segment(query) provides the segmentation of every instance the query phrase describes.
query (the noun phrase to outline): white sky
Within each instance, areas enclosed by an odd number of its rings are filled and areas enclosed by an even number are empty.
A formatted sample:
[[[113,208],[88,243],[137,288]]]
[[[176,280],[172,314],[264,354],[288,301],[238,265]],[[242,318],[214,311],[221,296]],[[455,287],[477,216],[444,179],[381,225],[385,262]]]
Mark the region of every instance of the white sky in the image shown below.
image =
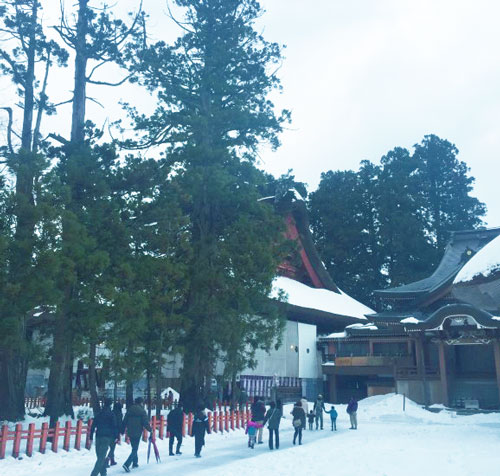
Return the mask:
[[[283,146],[275,153],[264,149],[261,154],[262,168],[278,176],[292,168],[297,179],[308,183],[310,192],[316,188],[322,171],[356,169],[363,158],[377,163],[381,156],[396,146],[411,147],[427,134],[434,133],[453,142],[460,149],[459,159],[466,162],[476,180],[474,195],[488,205],[488,226],[500,226],[500,205],[497,200],[500,139],[500,30],[498,26],[500,3],[494,0],[314,0],[260,0],[267,11],[258,24],[267,39],[285,44],[285,59],[280,73],[284,89],[283,95],[274,98],[277,105],[292,109],[293,124],[282,136]],[[118,102],[120,98],[147,104],[149,97],[130,87],[123,87],[118,90],[107,88],[91,89],[91,94],[104,104],[105,111],[93,104],[89,104],[89,117],[97,121],[114,120],[121,114]],[[144,7],[151,15],[149,34],[158,39],[173,40],[178,32],[166,18],[164,0],[144,0]],[[58,74],[57,82],[53,81],[52,94],[62,99],[70,96],[72,75]],[[68,108],[63,107],[59,119],[52,122],[52,128],[68,129]],[[138,4],[138,0],[119,0],[114,9],[126,11]],[[59,1],[43,0],[49,25],[51,9],[56,12]],[[4,105],[8,90],[0,80],[0,103]]]

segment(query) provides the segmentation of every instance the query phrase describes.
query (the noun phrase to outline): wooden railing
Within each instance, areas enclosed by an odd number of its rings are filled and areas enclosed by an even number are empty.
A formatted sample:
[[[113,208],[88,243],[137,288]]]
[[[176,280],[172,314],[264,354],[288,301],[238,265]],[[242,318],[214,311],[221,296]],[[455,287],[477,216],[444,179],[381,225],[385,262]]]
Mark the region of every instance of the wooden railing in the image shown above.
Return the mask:
[[[68,451],[72,448],[80,451],[83,440],[85,449],[90,449],[92,445],[90,437],[92,418],[86,424],[81,420],[73,421],[69,420],[62,426],[57,422],[54,428],[49,428],[47,423],[42,423],[38,429],[34,423],[30,423],[26,429],[20,422],[11,431],[7,425],[2,425],[0,432],[0,459],[4,459],[6,455],[8,442],[12,442],[11,456],[18,458],[21,452],[21,443],[25,441],[25,453],[28,457],[33,455],[36,446],[41,454],[45,453],[48,445],[53,452],[57,452],[61,445],[64,451]],[[210,433],[222,433],[245,428],[246,424],[251,417],[248,405],[242,410],[232,410],[222,409],[218,411],[208,412],[208,417]],[[163,415],[158,418],[154,416],[151,420],[152,437],[162,439],[169,436],[166,419]],[[192,426],[194,418],[192,413],[184,414],[183,429],[183,435],[192,435]],[[142,440],[147,441],[148,433],[145,429]],[[125,435],[125,440],[128,444],[128,439]]]

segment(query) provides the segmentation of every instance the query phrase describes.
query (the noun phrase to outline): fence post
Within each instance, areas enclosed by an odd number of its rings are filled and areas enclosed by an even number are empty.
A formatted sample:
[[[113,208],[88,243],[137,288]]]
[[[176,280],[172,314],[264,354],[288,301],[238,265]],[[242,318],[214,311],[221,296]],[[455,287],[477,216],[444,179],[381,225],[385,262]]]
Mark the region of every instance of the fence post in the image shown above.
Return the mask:
[[[214,411],[213,414],[213,429],[214,433],[217,433],[218,414],[217,411]]]
[[[187,432],[189,436],[192,436],[192,432],[193,416],[192,412],[189,412],[188,417],[188,428]]]
[[[232,411],[231,409],[230,414],[231,430],[234,431],[235,429],[235,414],[233,409]]]
[[[163,440],[164,434],[165,424],[165,420],[163,415],[160,416],[159,434],[159,438],[162,440]]]
[[[35,425],[34,423],[30,423],[28,427],[26,451],[27,456],[31,457],[33,453],[34,437],[35,429]]]
[[[22,424],[18,423],[15,427],[14,439],[12,455],[16,459],[19,455],[20,449],[20,445],[22,434]]]
[[[65,451],[69,451],[70,447],[71,430],[72,424],[71,420],[67,420],[65,426],[64,437],[63,444],[63,448]]]
[[[186,418],[186,414],[183,412],[182,429],[182,436],[185,437],[186,435],[186,426],[187,422]]]
[[[151,423],[152,431],[152,436],[153,440],[156,440],[157,421],[157,420],[156,416],[153,416],[152,419]]]
[[[40,453],[45,454],[46,450],[46,446],[48,435],[48,423],[44,422],[43,424],[42,422],[41,435],[40,440],[39,451]]]
[[[76,428],[75,440],[74,447],[76,450],[80,450],[81,443],[82,425],[82,420],[78,419],[77,421]]]
[[[224,415],[222,411],[220,411],[219,414],[219,430],[222,434],[224,431]]]
[[[235,417],[236,429],[239,429],[240,427],[240,414],[239,410],[236,410],[235,413]]]
[[[212,412],[208,412],[208,426],[209,428],[208,433],[210,434],[212,431]]]
[[[8,426],[3,424],[0,437],[0,460],[5,458],[5,454],[7,441],[8,435]]]
[[[54,428],[51,430],[53,430],[52,441],[52,451],[57,453],[58,449],[59,428],[60,426],[59,421],[57,421]]]
[[[91,419],[89,419],[87,424],[86,433],[86,441],[85,446],[89,451],[92,445],[92,441],[90,437],[93,420]]]

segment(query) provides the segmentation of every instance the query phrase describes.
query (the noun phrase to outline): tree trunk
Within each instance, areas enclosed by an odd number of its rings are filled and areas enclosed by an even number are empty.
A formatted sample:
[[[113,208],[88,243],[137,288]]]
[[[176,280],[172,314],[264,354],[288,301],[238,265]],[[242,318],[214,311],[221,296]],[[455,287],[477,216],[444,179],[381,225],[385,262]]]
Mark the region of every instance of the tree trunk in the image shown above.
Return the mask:
[[[146,395],[148,414],[148,418],[151,419],[151,374],[150,369],[151,368],[147,367],[146,372],[146,383],[147,381]]]
[[[133,381],[132,381],[128,379],[126,381],[126,402],[127,410],[134,403],[133,390]]]
[[[162,389],[161,382],[162,372],[161,356],[158,360],[156,371],[155,386],[156,384],[156,411],[155,413],[158,419],[161,415],[162,402],[161,395]]]
[[[96,379],[96,346],[95,342],[90,344],[89,359],[89,388],[92,410],[93,408],[94,415],[97,415],[101,409],[97,392]]]
[[[45,411],[45,415],[50,417],[50,428],[54,427],[59,417],[65,414],[72,414],[72,409],[67,408],[67,399],[65,396],[65,390],[67,390],[67,373],[70,357],[70,338],[67,327],[67,317],[62,313],[58,318],[53,335],[53,342],[51,355],[50,372],[48,384],[48,388],[47,401]]]
[[[86,38],[88,31],[88,4],[89,0],[78,0],[78,17],[76,29],[75,62],[74,91],[72,109],[72,118],[71,141],[73,145],[82,144],[84,140],[85,112],[86,110],[86,87],[87,83],[86,72],[88,57]]]
[[[0,420],[17,421],[24,419],[25,409],[24,401],[25,397],[25,387],[27,371],[27,360],[22,352],[12,350],[10,351],[2,351],[0,354]]]

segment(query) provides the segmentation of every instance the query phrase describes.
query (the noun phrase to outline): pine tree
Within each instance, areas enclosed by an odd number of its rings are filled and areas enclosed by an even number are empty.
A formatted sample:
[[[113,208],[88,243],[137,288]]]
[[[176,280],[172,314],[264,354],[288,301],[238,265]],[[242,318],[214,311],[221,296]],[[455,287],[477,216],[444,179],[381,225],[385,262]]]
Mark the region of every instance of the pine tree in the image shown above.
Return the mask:
[[[260,346],[269,347],[280,330],[279,320],[273,316],[254,319],[250,325],[245,321],[260,312],[262,299],[242,300],[245,295],[267,296],[279,257],[276,247],[280,241],[280,222],[268,205],[258,201],[257,185],[263,178],[253,165],[259,143],[266,140],[275,148],[279,143],[277,135],[288,116],[286,111],[278,118],[267,96],[271,90],[279,87],[279,81],[270,68],[281,60],[279,45],[266,42],[254,29],[254,21],[262,11],[256,0],[176,0],[176,5],[185,8],[185,17],[181,24],[186,33],[170,48],[160,42],[153,46],[142,56],[144,62],[136,67],[141,73],[141,81],[157,94],[159,105],[151,118],[133,112],[138,131],[146,131],[141,145],[162,144],[167,145],[167,157],[176,168],[180,185],[191,194],[190,204],[186,211],[190,220],[192,258],[189,263],[190,282],[185,313],[190,322],[190,329],[183,342],[185,347],[183,372],[182,393],[187,405],[193,408],[204,395],[218,357],[233,350],[252,333],[261,334]]]
[[[46,95],[49,73],[54,63],[64,64],[68,55],[53,42],[47,39],[41,21],[41,3],[36,0],[6,0],[0,7],[0,15],[5,42],[0,49],[0,71],[12,80],[20,99],[22,115],[22,126],[18,144],[13,129],[15,108],[7,106],[1,108],[8,114],[6,137],[7,145],[0,148],[1,155],[5,157],[9,170],[9,180],[14,179],[15,184],[9,210],[12,234],[8,237],[6,269],[8,278],[3,285],[0,314],[0,418],[16,420],[24,417],[24,396],[33,329],[32,316],[36,307],[44,303],[43,286],[39,285],[42,274],[38,274],[41,268],[40,246],[43,242],[35,232],[42,219],[42,185],[43,177],[49,164],[42,152],[45,145],[41,139],[42,117],[53,112],[53,106]]]
[[[474,177],[467,175],[470,171],[465,162],[459,161],[457,157],[459,151],[454,144],[435,135],[426,135],[420,144],[415,145],[414,159],[420,162],[418,166],[423,192],[427,202],[427,231],[435,241],[438,252],[441,255],[452,231],[476,228],[482,224],[482,218],[486,212],[486,206],[476,198],[470,195],[473,189]]]

